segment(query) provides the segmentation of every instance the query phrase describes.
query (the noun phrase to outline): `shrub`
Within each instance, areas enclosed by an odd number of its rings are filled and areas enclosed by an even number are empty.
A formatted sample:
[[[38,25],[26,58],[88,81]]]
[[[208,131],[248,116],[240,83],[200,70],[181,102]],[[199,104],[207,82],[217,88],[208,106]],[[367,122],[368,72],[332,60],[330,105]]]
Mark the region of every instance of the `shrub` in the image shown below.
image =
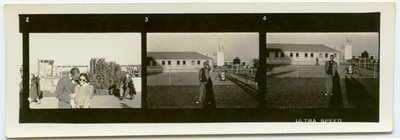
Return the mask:
[[[94,71],[87,72],[90,78],[90,82],[94,87],[96,91],[95,93],[99,93],[101,96],[105,92],[108,94],[108,90],[114,86],[116,84],[121,82],[123,77],[124,77],[124,73],[122,72],[121,67],[120,65],[114,62],[112,62],[98,61],[95,66]],[[101,89],[107,89],[104,91],[105,90],[98,90]]]

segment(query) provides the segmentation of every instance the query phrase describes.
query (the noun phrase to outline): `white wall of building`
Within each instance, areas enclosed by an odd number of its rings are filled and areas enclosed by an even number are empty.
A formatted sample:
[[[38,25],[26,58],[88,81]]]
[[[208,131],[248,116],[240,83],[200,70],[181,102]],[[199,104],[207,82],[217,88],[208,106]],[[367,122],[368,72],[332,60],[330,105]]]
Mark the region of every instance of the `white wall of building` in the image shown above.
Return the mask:
[[[324,65],[325,61],[329,61],[330,59],[330,55],[332,55],[336,56],[334,60],[334,61],[339,62],[340,54],[339,52],[283,52],[283,55],[282,52],[274,53],[276,52],[267,52],[269,53],[269,57],[267,57],[267,64],[295,64],[310,65],[314,65],[316,61],[317,56],[318,57],[320,66],[321,65]],[[292,58],[291,56],[292,54]]]
[[[161,59],[159,60],[155,60],[156,62],[155,64],[154,61],[150,61],[150,67],[148,64],[147,67],[148,73],[155,72],[169,72],[171,68],[171,72],[196,72],[201,68],[203,67],[203,62],[209,61],[211,67],[212,65],[212,59],[189,59],[173,60],[165,59]],[[168,63],[170,60],[171,64],[169,65]],[[192,65],[192,60],[194,63],[194,65]],[[178,63],[177,63],[179,60],[179,66]],[[163,62],[164,60],[164,64],[163,66]]]

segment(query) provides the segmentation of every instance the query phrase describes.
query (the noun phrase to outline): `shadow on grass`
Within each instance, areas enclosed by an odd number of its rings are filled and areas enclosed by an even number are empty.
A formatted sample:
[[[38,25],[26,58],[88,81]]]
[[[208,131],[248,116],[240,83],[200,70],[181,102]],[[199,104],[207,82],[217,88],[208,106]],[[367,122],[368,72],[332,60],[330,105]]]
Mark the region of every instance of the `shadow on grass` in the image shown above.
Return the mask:
[[[208,80],[208,83],[205,85],[206,89],[206,93],[204,101],[203,108],[216,108],[215,95],[214,97],[213,83],[210,77]]]
[[[330,98],[329,104],[329,108],[343,108],[343,99],[341,90],[340,81],[340,77],[337,71],[335,75],[332,79],[333,81],[333,85],[332,94],[333,94]]]
[[[250,86],[250,85],[243,82],[237,79],[230,76],[226,78],[232,82],[237,85],[247,93],[249,94],[256,99],[258,99],[259,98],[257,93],[254,88],[255,87]]]
[[[346,87],[346,91],[350,105],[354,106],[358,108],[378,108],[379,106],[378,102],[368,93],[366,89],[359,81],[352,77],[350,78],[346,77],[345,79]]]

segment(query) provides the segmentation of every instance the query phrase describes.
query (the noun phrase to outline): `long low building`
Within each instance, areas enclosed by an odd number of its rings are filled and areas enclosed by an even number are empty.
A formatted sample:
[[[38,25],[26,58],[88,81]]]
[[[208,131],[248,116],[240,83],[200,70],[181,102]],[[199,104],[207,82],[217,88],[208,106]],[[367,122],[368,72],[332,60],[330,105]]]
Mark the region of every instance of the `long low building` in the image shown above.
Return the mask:
[[[197,52],[147,52],[147,73],[169,72],[195,72],[199,70],[199,69],[203,67],[203,62],[209,62],[212,67],[213,58],[209,57],[201,54]]]
[[[334,61],[339,62],[340,55],[340,51],[334,49],[322,44],[269,44],[268,42],[267,47],[267,51],[266,58],[267,64],[276,64],[291,65],[295,64],[304,65],[313,65],[315,64],[317,59],[318,59],[320,65],[324,65],[326,61],[330,60],[330,55],[334,55],[335,56]]]

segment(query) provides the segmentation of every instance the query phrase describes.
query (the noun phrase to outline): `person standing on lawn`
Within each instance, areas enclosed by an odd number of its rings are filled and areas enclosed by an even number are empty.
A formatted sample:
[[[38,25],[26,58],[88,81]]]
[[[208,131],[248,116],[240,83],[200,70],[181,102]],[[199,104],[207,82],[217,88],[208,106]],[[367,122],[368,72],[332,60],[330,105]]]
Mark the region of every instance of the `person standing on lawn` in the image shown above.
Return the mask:
[[[334,60],[333,62],[334,56],[335,55],[330,55],[330,60],[326,62],[324,68],[325,68],[326,78],[326,91],[325,95],[332,95],[333,83],[333,78],[337,72],[337,67],[338,67],[336,62]]]
[[[75,67],[71,69],[69,74],[68,75],[63,77],[58,81],[55,92],[55,96],[58,100],[59,98],[59,103],[58,107],[61,108],[69,108],[74,107],[74,101],[73,101],[76,95],[75,92],[75,87],[77,84],[77,82],[80,77],[80,73],[79,69]]]
[[[196,104],[198,104],[204,101],[205,97],[204,93],[206,92],[206,84],[210,81],[212,81],[210,77],[211,66],[209,66],[207,62],[203,62],[203,68],[199,70],[199,77],[200,85],[199,96],[198,96],[199,98],[197,102],[196,100]]]

